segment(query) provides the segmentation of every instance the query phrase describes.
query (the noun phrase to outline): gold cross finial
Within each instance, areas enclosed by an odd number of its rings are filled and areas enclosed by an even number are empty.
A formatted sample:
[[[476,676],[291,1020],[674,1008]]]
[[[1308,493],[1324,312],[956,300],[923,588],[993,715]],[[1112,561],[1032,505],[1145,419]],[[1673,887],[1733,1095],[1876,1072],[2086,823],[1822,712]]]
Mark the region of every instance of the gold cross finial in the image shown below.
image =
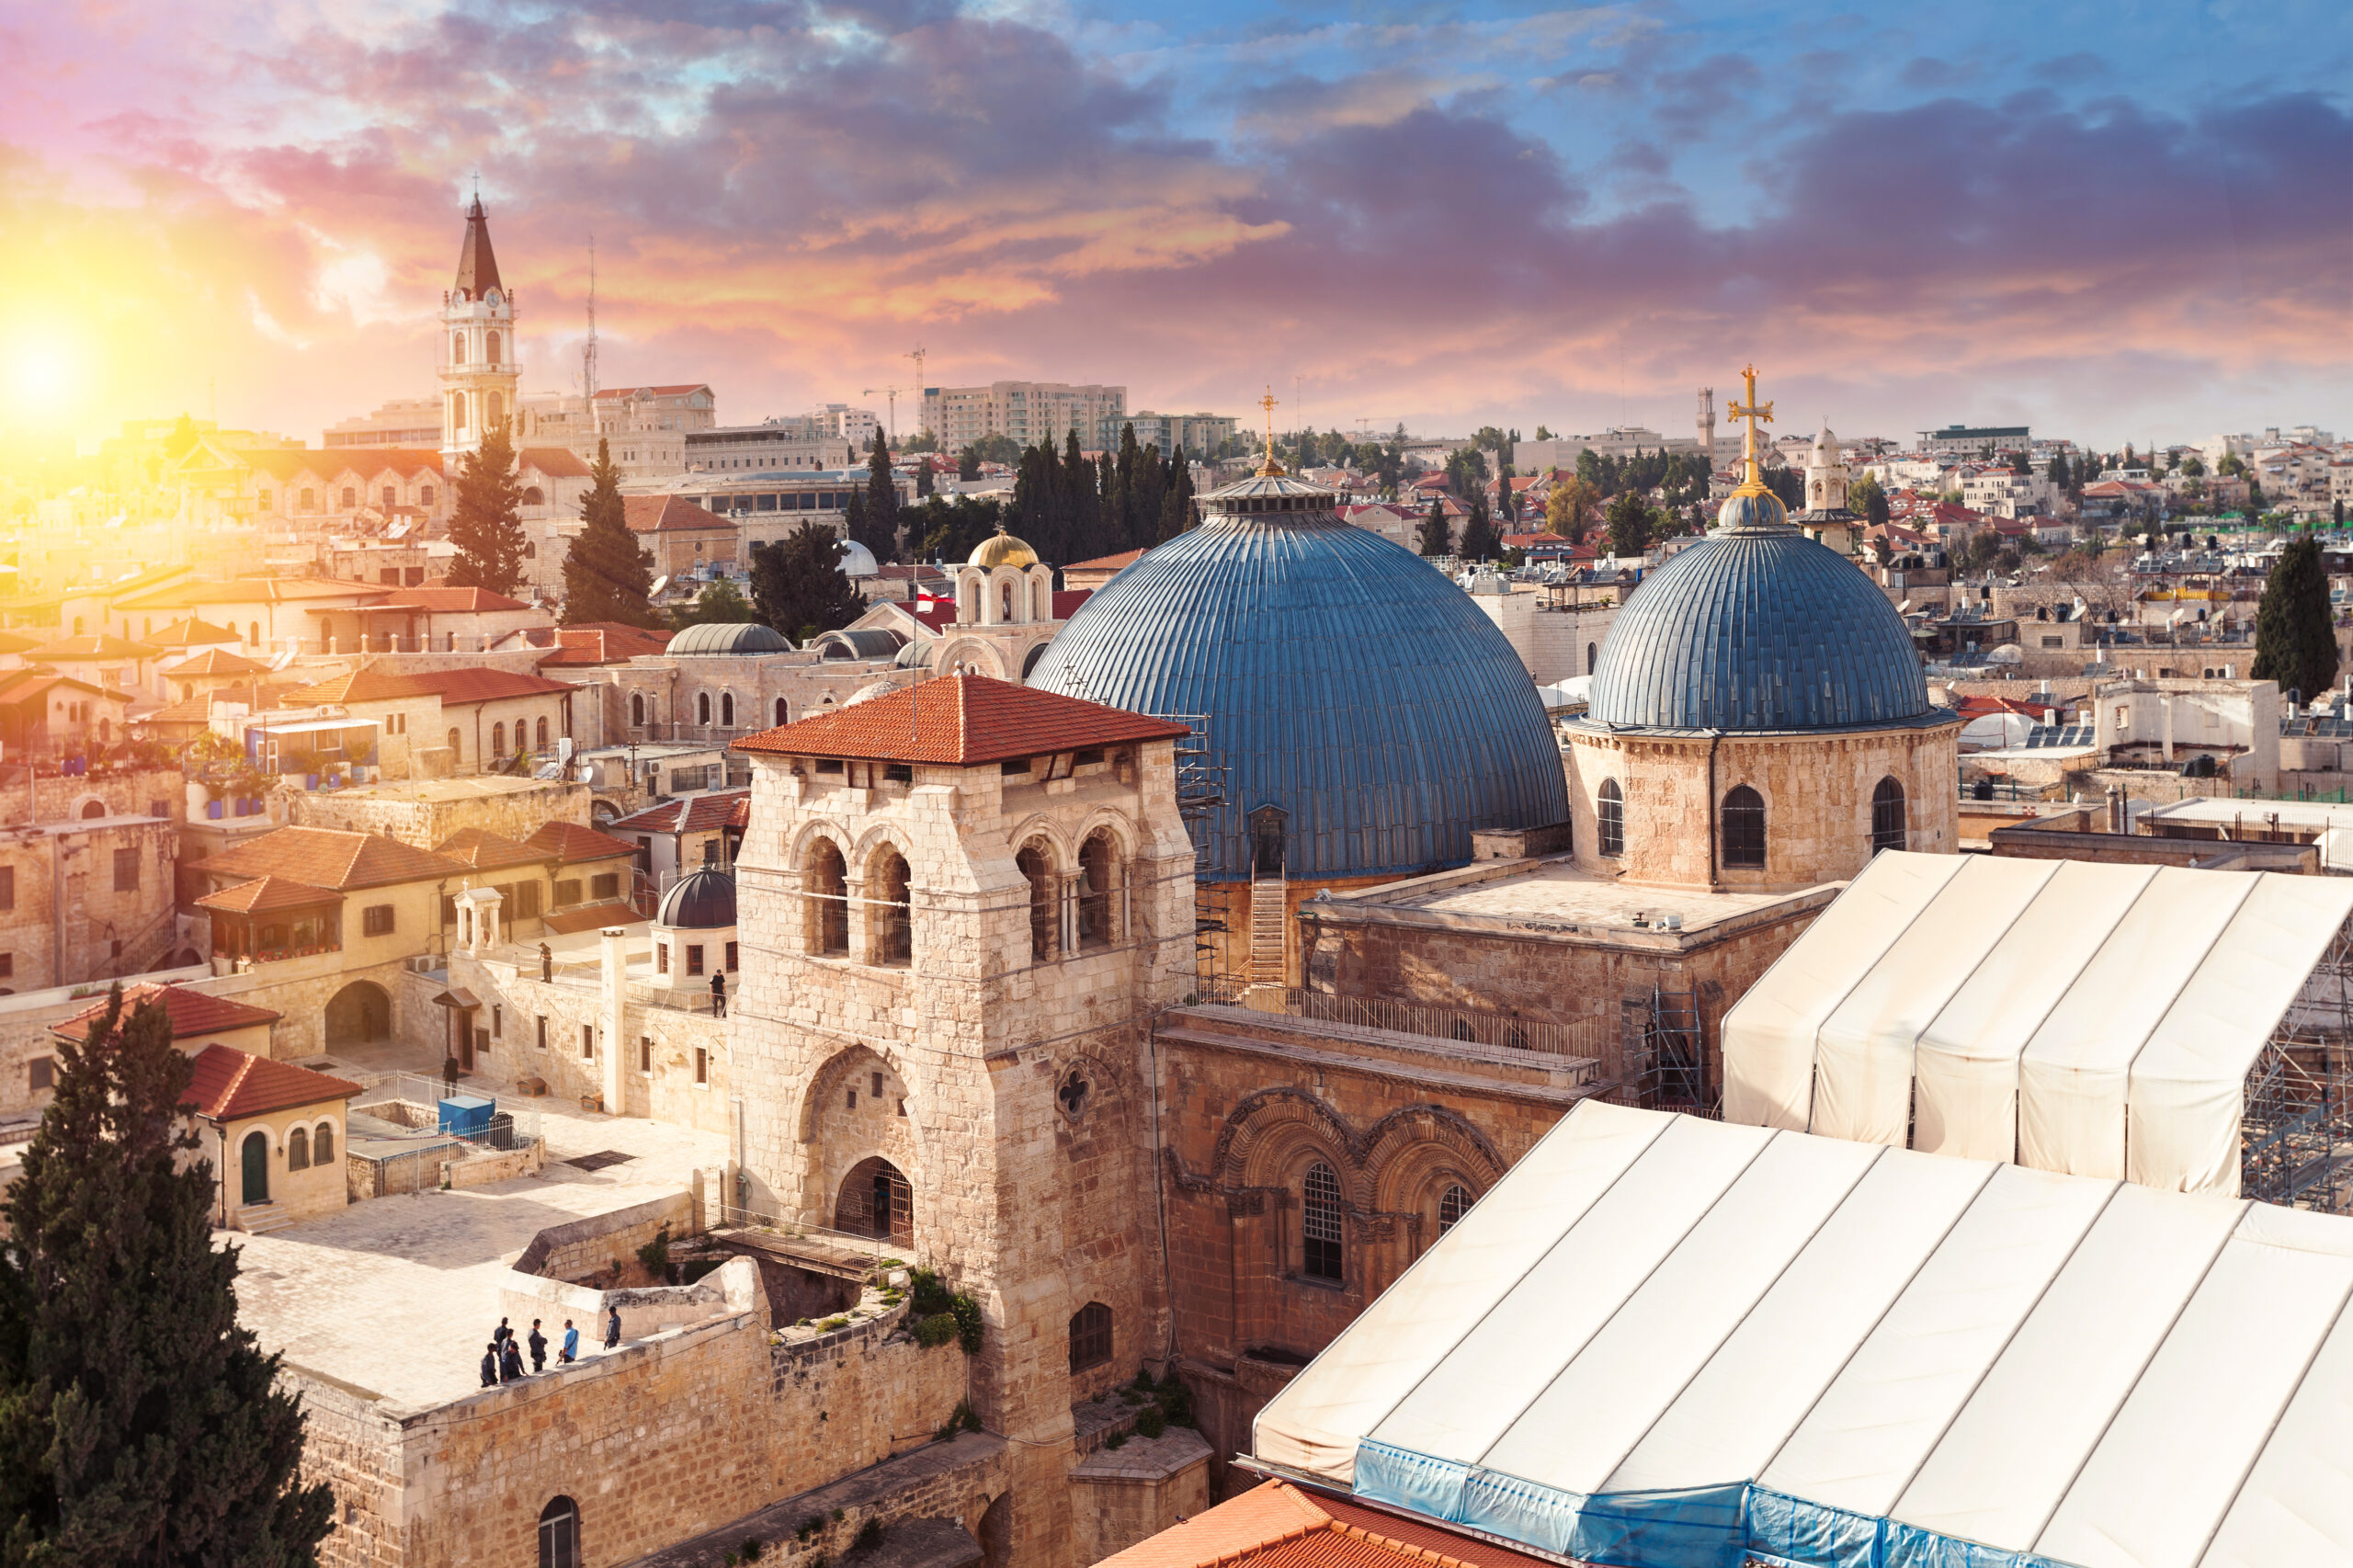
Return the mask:
[[[1266,456],[1257,472],[1261,476],[1279,476],[1285,472],[1276,460],[1274,436],[1272,426],[1272,413],[1279,402],[1272,397],[1270,385],[1265,395],[1257,402],[1265,412],[1266,423]]]
[[[1742,371],[1746,393],[1745,402],[1735,403],[1727,409],[1728,417],[1748,421],[1744,439],[1744,478],[1740,490],[1745,494],[1765,490],[1761,475],[1760,434],[1759,424],[1773,422],[1773,403],[1758,403],[1756,391],[1756,373],[1752,363]]]

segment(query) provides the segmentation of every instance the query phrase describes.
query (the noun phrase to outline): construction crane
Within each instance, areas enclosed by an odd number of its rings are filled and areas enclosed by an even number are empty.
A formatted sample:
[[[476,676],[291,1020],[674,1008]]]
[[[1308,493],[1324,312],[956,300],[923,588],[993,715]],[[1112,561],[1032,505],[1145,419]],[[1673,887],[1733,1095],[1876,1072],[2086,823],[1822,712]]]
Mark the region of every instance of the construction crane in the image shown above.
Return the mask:
[[[879,389],[865,389],[861,395],[870,397],[880,393],[887,396],[889,412],[887,427],[891,447],[896,448],[895,419],[895,397],[906,390],[892,386]]]

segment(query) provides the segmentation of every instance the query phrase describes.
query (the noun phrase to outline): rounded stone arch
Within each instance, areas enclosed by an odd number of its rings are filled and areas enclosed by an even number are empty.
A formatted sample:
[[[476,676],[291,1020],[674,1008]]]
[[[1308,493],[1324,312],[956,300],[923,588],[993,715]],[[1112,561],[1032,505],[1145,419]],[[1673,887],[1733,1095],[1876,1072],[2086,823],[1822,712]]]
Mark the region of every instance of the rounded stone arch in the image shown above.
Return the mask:
[[[1133,859],[1138,851],[1138,834],[1133,824],[1124,813],[1110,806],[1097,806],[1083,818],[1079,826],[1069,835],[1074,860],[1077,850],[1099,832],[1109,832],[1118,858],[1123,862]]]
[[[102,819],[109,814],[108,807],[102,797],[96,795],[89,795],[77,800],[70,815],[76,820],[90,820]]]
[[[391,1039],[392,1030],[392,1005],[391,996],[382,987],[369,980],[355,980],[343,986],[329,1000],[324,1012],[324,1043],[329,1051]]]
[[[1029,647],[1023,658],[1020,670],[1020,680],[1025,684],[1037,666],[1042,660],[1052,639],[1049,638],[1038,641]]]
[[[978,623],[985,619],[984,601],[986,581],[983,574],[976,568],[968,567],[958,574],[956,595],[959,609],[958,622],[968,624]]]
[[[854,865],[853,849],[856,837],[846,826],[829,818],[816,818],[802,824],[785,846],[787,870],[798,871],[806,869],[817,840],[827,840],[842,857],[846,867]]]
[[[889,1053],[862,1044],[844,1047],[826,1059],[809,1078],[792,1115],[797,1139],[805,1157],[801,1199],[804,1216],[830,1227],[846,1182],[863,1165],[884,1161],[910,1188],[913,1221],[920,1232],[929,1218],[925,1210],[930,1153],[921,1087]],[[872,1091],[878,1074],[883,1083],[884,1097],[877,1102]]]
[[[1212,1168],[1221,1185],[1237,1187],[1278,1187],[1289,1185],[1311,1158],[1321,1158],[1335,1168],[1350,1208],[1366,1208],[1358,1140],[1346,1122],[1320,1100],[1296,1088],[1270,1088],[1248,1096],[1227,1117]]]
[[[912,880],[916,857],[910,836],[901,824],[885,822],[870,824],[845,854],[853,878],[862,878],[870,874],[877,858],[884,847],[894,849],[908,864]]]
[[[961,666],[973,673],[999,679],[1007,678],[1007,673],[996,649],[985,642],[976,638],[961,637],[950,640],[932,660],[932,669],[942,674],[951,673]]]
[[[1061,824],[1044,812],[1032,814],[1012,829],[1006,839],[1017,850],[1035,839],[1042,839],[1051,846],[1057,869],[1067,869],[1075,858],[1075,844]]]
[[[1415,1210],[1431,1184],[1448,1174],[1464,1180],[1474,1195],[1483,1194],[1499,1181],[1508,1165],[1491,1142],[1472,1123],[1447,1108],[1424,1102],[1390,1112],[1367,1133],[1365,1165],[1370,1187],[1371,1207],[1391,1213]]]

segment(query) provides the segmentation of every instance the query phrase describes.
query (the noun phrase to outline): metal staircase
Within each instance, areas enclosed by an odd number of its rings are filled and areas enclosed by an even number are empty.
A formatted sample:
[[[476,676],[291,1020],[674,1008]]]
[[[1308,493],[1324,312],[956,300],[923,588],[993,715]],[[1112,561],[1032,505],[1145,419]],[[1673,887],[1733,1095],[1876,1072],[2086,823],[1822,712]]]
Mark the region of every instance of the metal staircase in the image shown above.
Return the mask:
[[[1253,873],[1249,916],[1250,942],[1247,980],[1252,986],[1282,986],[1287,983],[1286,947],[1286,881],[1280,874]]]

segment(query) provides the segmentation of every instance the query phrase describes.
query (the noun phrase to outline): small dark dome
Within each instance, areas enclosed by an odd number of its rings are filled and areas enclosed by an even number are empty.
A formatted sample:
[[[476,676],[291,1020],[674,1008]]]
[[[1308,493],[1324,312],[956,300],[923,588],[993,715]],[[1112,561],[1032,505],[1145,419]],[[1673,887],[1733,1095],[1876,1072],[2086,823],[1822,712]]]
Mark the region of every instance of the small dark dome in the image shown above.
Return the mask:
[[[751,654],[793,651],[791,642],[771,628],[757,622],[706,623],[690,627],[676,635],[665,650],[670,654],[710,656]]]
[[[665,927],[679,929],[715,929],[737,926],[735,884],[731,872],[705,867],[681,879],[664,894],[654,924]]]

